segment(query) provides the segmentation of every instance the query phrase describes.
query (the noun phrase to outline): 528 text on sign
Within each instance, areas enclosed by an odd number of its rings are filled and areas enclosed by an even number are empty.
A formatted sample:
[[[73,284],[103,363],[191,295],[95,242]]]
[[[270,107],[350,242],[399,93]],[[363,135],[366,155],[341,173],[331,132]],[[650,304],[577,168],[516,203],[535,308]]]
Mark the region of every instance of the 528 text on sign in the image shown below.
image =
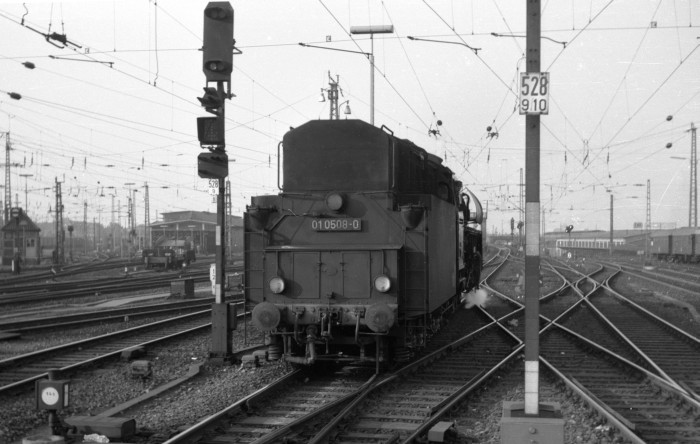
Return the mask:
[[[548,114],[549,108],[549,73],[520,73],[520,86],[519,109],[519,114]]]

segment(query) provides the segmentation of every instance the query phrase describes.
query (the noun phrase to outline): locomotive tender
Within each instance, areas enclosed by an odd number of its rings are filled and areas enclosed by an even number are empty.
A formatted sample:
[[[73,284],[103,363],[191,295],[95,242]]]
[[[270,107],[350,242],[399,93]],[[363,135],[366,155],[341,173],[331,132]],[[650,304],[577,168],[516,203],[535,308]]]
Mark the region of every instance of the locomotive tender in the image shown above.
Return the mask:
[[[308,364],[323,360],[358,360],[382,363],[407,360],[412,350],[424,345],[428,337],[438,329],[445,315],[458,306],[460,294],[478,286],[482,264],[481,205],[442,162],[440,158],[391,133],[359,120],[321,120],[309,122],[285,134],[282,144],[282,182],[279,195],[254,196],[244,215],[244,292],[247,305],[253,305],[252,321],[259,329],[268,333],[272,348],[290,362]]]

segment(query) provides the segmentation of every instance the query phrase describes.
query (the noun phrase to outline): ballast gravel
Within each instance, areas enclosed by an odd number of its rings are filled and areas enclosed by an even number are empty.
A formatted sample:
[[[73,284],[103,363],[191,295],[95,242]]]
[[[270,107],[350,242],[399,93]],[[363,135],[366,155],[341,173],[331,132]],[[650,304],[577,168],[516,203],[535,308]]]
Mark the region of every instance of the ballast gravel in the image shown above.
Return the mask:
[[[146,356],[138,358],[152,361],[153,375],[145,379],[132,377],[130,362],[114,361],[92,369],[82,369],[73,374],[60,377],[71,378],[70,407],[58,413],[63,417],[78,415],[96,415],[144,394],[168,382],[185,376],[193,364],[203,364],[201,374],[155,398],[118,414],[136,419],[137,435],[128,441],[136,443],[157,444],[273,381],[292,369],[280,362],[264,362],[258,367],[235,365],[214,366],[208,364],[211,335],[207,332],[148,349]],[[447,441],[453,444],[500,443],[500,426],[503,400],[523,401],[523,379],[494,381],[455,410],[450,420],[456,421],[456,434],[449,436]],[[543,377],[540,383],[544,402],[560,402],[565,423],[565,442],[592,444],[620,443],[625,441],[595,413],[565,389]],[[18,394],[0,394],[0,444],[18,444],[26,437],[47,433],[48,414],[36,409],[34,392]],[[25,343],[4,342],[0,356],[6,357],[55,344],[56,337],[33,337]],[[656,310],[662,309],[667,318],[693,332],[698,332],[698,322],[690,316],[679,316],[678,307],[655,304]],[[262,335],[249,324],[245,342],[242,327],[232,333],[232,348],[236,350],[262,342]],[[77,335],[93,335],[100,332],[89,330],[73,333]],[[652,298],[654,293],[650,291],[646,297]]]
[[[69,407],[58,412],[61,417],[95,415],[120,405],[172,380],[185,376],[193,364],[203,364],[200,374],[161,395],[116,415],[135,418],[138,433],[130,442],[160,442],[182,429],[227,406],[233,402],[278,378],[290,370],[285,364],[277,362],[265,363],[257,368],[238,365],[207,365],[210,348],[210,334],[206,332],[149,349],[146,355],[139,358],[152,361],[152,376],[144,379],[131,376],[131,363],[117,360],[93,369],[82,369],[76,373],[59,376],[71,379]],[[34,390],[20,394],[0,394],[0,444],[20,443],[25,437],[49,434],[47,412],[37,410]],[[234,350],[261,343],[263,338],[249,326],[248,345],[244,343],[242,332],[233,332],[232,337]]]
[[[136,419],[137,434],[127,442],[154,444],[160,443],[287,373],[291,368],[281,362],[262,362],[259,367],[236,365],[215,366],[207,364],[210,347],[210,335],[205,333],[150,349],[143,358],[152,361],[153,375],[146,379],[131,377],[130,362],[117,361],[92,369],[84,369],[71,376],[71,406],[59,412],[62,417],[78,415],[96,415],[122,404],[172,380],[185,376],[192,364],[203,363],[202,372],[187,382],[116,415]],[[492,383],[461,408],[454,418],[459,434],[449,440],[455,443],[492,443],[499,435],[502,400],[522,400],[522,382],[518,380]],[[19,444],[24,437],[48,434],[48,418],[46,412],[36,411],[33,393],[15,396],[1,395],[0,400],[0,443],[5,444]],[[596,443],[619,442],[615,435],[586,407],[556,388],[545,383],[551,398],[561,403],[565,417],[567,442]],[[241,330],[232,333],[233,350],[245,347]],[[249,345],[262,343],[262,336],[249,327]]]

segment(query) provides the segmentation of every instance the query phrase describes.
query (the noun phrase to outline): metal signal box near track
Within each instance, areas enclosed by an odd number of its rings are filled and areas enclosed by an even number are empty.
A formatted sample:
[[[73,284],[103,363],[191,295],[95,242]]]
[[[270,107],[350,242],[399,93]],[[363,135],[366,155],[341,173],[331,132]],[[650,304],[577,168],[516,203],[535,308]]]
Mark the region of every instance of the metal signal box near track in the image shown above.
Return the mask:
[[[70,380],[53,380],[43,379],[35,381],[36,395],[36,403],[37,409],[46,410],[58,410],[63,409],[69,406],[69,400]]]
[[[501,444],[527,443],[550,444],[564,444],[564,421],[562,417],[560,405],[556,403],[540,404],[539,416],[529,416],[524,414],[524,404],[521,402],[503,401],[503,416],[501,422]]]

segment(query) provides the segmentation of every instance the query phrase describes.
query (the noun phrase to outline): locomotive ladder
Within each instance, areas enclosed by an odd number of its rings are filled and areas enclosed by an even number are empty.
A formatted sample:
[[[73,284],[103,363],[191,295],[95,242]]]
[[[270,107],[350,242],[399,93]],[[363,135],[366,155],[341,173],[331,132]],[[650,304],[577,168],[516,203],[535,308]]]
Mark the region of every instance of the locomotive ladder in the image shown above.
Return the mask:
[[[429,282],[427,248],[428,244],[427,233],[423,231],[405,231],[404,253],[403,257],[405,274],[404,272],[402,287],[404,291],[405,314],[406,318],[413,318],[417,315],[423,316],[423,321],[421,327],[423,336],[427,335],[429,300],[428,292],[429,286]]]

